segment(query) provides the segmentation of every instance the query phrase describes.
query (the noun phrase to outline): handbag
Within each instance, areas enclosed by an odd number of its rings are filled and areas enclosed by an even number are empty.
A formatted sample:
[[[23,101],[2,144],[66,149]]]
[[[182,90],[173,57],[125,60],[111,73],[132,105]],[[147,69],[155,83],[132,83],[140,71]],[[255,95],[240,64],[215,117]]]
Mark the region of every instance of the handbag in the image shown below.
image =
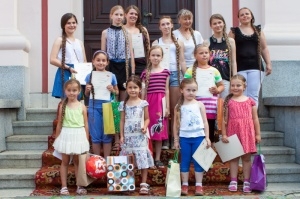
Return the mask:
[[[176,150],[174,154],[173,159],[169,160],[167,171],[166,180],[165,179],[166,192],[166,196],[169,197],[180,197],[181,195],[181,184],[180,169],[180,165],[178,162],[178,156],[179,150]]]
[[[76,180],[76,185],[79,186],[87,186],[92,183],[92,182],[96,180],[96,179],[89,176],[86,171],[86,161],[89,159],[90,155],[91,154],[85,153],[83,154],[78,155],[78,172]]]
[[[260,144],[259,147],[258,154],[254,156],[254,158],[251,169],[250,183],[250,187],[252,190],[261,191],[265,191],[267,187],[267,181],[265,165],[265,159],[263,154],[261,154]]]
[[[112,107],[112,103],[110,102],[106,103],[104,103],[102,104],[103,116],[103,122],[104,130],[104,134],[115,134],[116,131],[115,130],[114,119]]]

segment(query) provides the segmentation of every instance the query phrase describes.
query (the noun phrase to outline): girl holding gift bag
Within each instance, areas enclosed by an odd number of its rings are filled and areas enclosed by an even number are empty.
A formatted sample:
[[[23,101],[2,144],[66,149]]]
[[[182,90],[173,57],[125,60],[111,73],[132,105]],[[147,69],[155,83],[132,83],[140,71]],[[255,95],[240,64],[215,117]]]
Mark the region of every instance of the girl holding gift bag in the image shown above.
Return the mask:
[[[146,183],[147,181],[148,168],[154,166],[153,156],[152,158],[151,152],[148,147],[148,141],[147,130],[149,123],[148,102],[139,98],[139,96],[142,90],[142,84],[139,78],[135,76],[131,76],[126,83],[126,91],[128,95],[125,100],[120,103],[119,110],[121,111],[120,132],[120,140],[122,147],[120,154],[121,156],[133,154],[135,156],[136,164],[137,169],[141,169],[142,177],[139,194],[142,195],[148,195],[150,186]]]
[[[109,64],[109,60],[108,56],[106,52],[101,50],[99,50],[94,53],[92,61],[93,66],[93,70],[90,74],[87,75],[86,79],[86,83],[85,96],[91,96],[89,100],[88,115],[88,122],[92,141],[92,145],[93,153],[100,156],[101,144],[103,144],[104,158],[110,155],[111,150],[112,136],[104,134],[103,125],[103,119],[102,104],[111,101],[95,99],[95,94],[101,90],[95,90],[92,81],[93,76],[92,75],[94,70],[95,71],[106,73],[111,76],[111,80],[110,84],[106,87],[110,92],[117,95],[119,91],[118,92],[117,81],[115,75],[105,70],[105,67]]]
[[[58,118],[58,123],[56,129],[56,137],[55,141],[53,145],[55,150],[60,153],[62,153],[62,161],[60,169],[60,172],[62,187],[59,194],[64,195],[70,195],[67,186],[67,181],[68,167],[70,160],[70,156],[73,155],[73,161],[75,169],[75,173],[76,179],[78,172],[78,155],[82,154],[89,151],[89,141],[88,143],[89,136],[88,132],[89,132],[88,126],[87,115],[87,111],[85,106],[79,102],[77,98],[80,93],[81,87],[80,82],[74,79],[71,79],[66,82],[64,86],[64,90],[66,98],[59,107]],[[77,185],[77,189],[76,193],[80,195],[84,195],[88,192],[82,187]]]
[[[211,142],[209,138],[209,129],[207,120],[205,107],[203,103],[195,99],[198,86],[196,81],[192,78],[190,79],[183,79],[180,85],[181,96],[175,108],[174,112],[175,118],[173,131],[174,137],[174,146],[176,149],[180,149],[181,155],[182,153],[180,166],[182,186],[181,191],[181,195],[188,195],[188,184],[190,164],[193,160],[195,171],[196,184],[195,185],[195,195],[199,196],[203,195],[203,189],[202,185],[203,173],[204,170],[197,162],[192,156],[197,149],[201,142],[206,139],[207,143],[207,147],[211,147]]]
[[[141,78],[145,86],[142,91],[142,99],[146,99],[149,104],[149,108],[152,112],[149,112],[150,121],[149,128],[150,132],[151,140],[155,141],[155,166],[159,168],[164,168],[164,164],[160,161],[160,157],[162,148],[162,140],[168,140],[168,136],[167,119],[169,115],[170,111],[169,100],[169,77],[170,73],[169,70],[165,69],[160,66],[160,63],[163,57],[163,49],[159,46],[154,46],[150,49],[148,58],[149,62],[145,71],[142,73]]]
[[[257,113],[257,109],[255,101],[251,98],[244,95],[243,93],[246,87],[246,80],[244,76],[237,74],[232,77],[230,83],[230,87],[231,93],[225,98],[223,108],[224,106],[224,120],[222,126],[222,140],[224,143],[228,143],[227,137],[232,135],[236,133],[243,147],[245,155],[241,156],[243,168],[244,181],[243,188],[243,192],[247,193],[251,192],[249,178],[250,180],[251,160],[251,154],[256,153],[256,143],[260,143],[261,139],[259,122]],[[237,191],[237,177],[238,171],[239,157],[230,161],[230,171],[231,181],[229,185],[229,191]]]

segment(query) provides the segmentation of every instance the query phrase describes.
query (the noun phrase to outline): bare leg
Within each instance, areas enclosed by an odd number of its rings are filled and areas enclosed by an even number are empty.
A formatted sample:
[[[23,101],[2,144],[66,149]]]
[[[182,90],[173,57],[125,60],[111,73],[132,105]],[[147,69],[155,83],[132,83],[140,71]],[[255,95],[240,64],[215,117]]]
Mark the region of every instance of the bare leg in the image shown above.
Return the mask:
[[[127,95],[125,90],[120,90],[119,93],[119,101],[124,101]]]
[[[181,172],[181,177],[182,183],[188,183],[189,173],[190,172]]]
[[[110,156],[112,144],[110,143],[103,143],[104,158],[106,159],[107,156]]]
[[[174,115],[174,109],[178,101],[178,98],[179,100],[181,94],[180,93],[180,88],[178,87],[170,87],[170,108],[171,124],[169,130],[169,137],[171,141],[171,146],[173,142],[173,131]]]
[[[94,153],[96,155],[100,155],[101,147],[100,143],[92,143],[93,154]]]
[[[60,174],[62,186],[62,188],[65,187],[67,187],[67,181],[68,167],[70,159],[70,156],[65,154],[62,154],[62,160],[60,170]]]
[[[203,174],[205,173],[201,172],[195,172],[195,175],[196,183],[202,183],[203,178]]]
[[[243,155],[242,158],[243,171],[244,179],[245,179],[249,180],[250,176],[251,168],[251,154],[248,153],[248,154]]]
[[[155,158],[156,162],[158,160],[160,160],[161,153],[162,147],[162,141],[155,141]]]
[[[141,169],[142,176],[142,180],[141,183],[146,183],[147,181],[148,169]]]
[[[78,163],[79,165],[78,155],[73,155],[73,160],[75,172],[75,176],[77,180],[78,170]]]
[[[231,178],[237,178],[238,172],[238,168],[239,156],[238,158],[232,159],[230,162],[230,174]]]

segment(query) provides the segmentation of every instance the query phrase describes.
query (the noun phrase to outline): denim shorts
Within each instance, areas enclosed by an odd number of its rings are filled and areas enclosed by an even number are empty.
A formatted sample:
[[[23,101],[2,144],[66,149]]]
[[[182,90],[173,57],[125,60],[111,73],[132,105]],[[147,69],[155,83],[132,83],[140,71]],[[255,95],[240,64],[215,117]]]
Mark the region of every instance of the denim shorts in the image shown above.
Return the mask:
[[[178,82],[178,72],[176,71],[170,71],[170,75],[169,86],[172,87],[179,87],[181,80],[182,82],[183,76],[181,72],[180,73],[180,82]]]

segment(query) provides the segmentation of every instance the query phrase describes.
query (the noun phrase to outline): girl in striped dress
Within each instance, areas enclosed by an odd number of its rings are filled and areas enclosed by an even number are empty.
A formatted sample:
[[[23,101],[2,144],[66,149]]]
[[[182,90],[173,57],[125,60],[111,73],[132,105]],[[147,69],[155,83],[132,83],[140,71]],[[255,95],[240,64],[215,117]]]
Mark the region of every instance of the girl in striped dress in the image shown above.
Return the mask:
[[[143,82],[144,87],[142,91],[142,99],[146,99],[149,104],[149,113],[150,121],[149,128],[151,140],[155,141],[155,166],[159,168],[164,167],[163,163],[160,160],[160,156],[162,148],[162,140],[168,140],[167,118],[170,112],[169,99],[169,81],[170,71],[161,67],[160,63],[163,57],[163,50],[159,45],[151,47],[148,58],[149,59],[147,67],[145,71],[141,74],[141,78]],[[165,111],[163,111],[163,104],[165,104]]]
[[[206,113],[208,121],[209,127],[209,138],[213,144],[214,140],[215,142],[214,136],[215,122],[217,110],[217,103],[218,95],[224,90],[224,86],[222,82],[222,78],[219,71],[215,68],[207,64],[209,60],[210,56],[209,46],[202,44],[201,45],[197,45],[194,51],[194,55],[196,59],[195,63],[194,63],[193,67],[188,68],[184,76],[186,78],[193,78],[197,81],[198,85],[198,91],[196,95],[196,99],[204,104],[206,109]]]

